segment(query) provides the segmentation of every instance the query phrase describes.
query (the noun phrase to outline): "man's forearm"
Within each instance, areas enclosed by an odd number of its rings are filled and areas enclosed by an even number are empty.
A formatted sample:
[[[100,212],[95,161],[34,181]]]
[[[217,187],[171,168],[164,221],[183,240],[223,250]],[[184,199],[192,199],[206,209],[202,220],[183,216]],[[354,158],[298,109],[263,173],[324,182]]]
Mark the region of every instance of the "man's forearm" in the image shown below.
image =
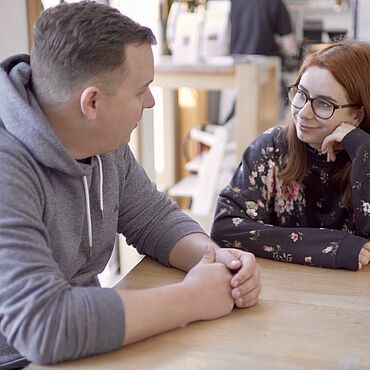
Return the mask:
[[[169,259],[170,264],[174,267],[184,271],[188,271],[196,264],[200,261],[204,254],[206,250],[206,245],[212,245],[218,248],[218,247],[207,235],[199,233],[194,233],[184,237],[178,241],[172,250]]]
[[[142,290],[124,290],[116,289],[121,298],[124,306],[125,316],[125,335],[123,345],[129,344],[169,330],[185,325],[196,318],[192,311],[192,305],[187,301],[189,297],[181,283],[161,287]]]
[[[189,271],[182,282],[157,288],[142,290],[117,290],[123,304],[125,313],[125,334],[123,345],[129,344],[154,335],[182,326],[193,321],[214,319],[228,314],[232,309],[234,304],[231,294],[231,288],[230,283],[231,275],[228,269],[222,263],[215,263],[215,250],[210,247],[196,266]]]
[[[297,55],[298,52],[297,45],[295,37],[292,33],[279,37],[279,42],[284,56],[293,56]]]

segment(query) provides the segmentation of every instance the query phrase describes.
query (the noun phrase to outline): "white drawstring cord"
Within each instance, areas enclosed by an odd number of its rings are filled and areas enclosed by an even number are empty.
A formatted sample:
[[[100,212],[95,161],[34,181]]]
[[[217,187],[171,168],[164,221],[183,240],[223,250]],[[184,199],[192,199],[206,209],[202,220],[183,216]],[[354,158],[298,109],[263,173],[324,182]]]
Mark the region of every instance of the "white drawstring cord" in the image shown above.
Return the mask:
[[[103,174],[102,163],[101,159],[99,155],[96,155],[97,161],[98,159],[99,173],[99,192],[100,208],[102,216],[103,220],[104,218],[104,211],[103,192]]]
[[[92,257],[92,245],[93,241],[92,230],[92,225],[91,216],[89,190],[86,176],[83,176],[83,184],[85,196],[86,213],[88,230],[88,234],[90,253],[90,257]],[[104,213],[103,190],[103,176],[102,163],[101,159],[99,155],[96,155],[97,161],[98,161],[99,173],[99,202],[101,214],[103,219],[104,219]]]
[[[85,197],[86,212],[88,228],[88,234],[90,253],[90,258],[92,255],[92,226],[90,209],[89,190],[86,176],[83,176],[83,182]]]

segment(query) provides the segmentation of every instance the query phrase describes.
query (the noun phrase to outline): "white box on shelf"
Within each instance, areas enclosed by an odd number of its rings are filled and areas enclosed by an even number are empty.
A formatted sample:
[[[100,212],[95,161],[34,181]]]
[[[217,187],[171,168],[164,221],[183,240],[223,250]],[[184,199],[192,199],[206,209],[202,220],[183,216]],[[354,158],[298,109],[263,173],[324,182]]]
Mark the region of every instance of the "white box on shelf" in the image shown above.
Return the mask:
[[[178,15],[175,31],[175,35],[172,47],[172,55],[174,63],[181,64],[197,63],[200,59],[200,40],[203,23],[203,14],[199,13],[190,13],[186,12]]]

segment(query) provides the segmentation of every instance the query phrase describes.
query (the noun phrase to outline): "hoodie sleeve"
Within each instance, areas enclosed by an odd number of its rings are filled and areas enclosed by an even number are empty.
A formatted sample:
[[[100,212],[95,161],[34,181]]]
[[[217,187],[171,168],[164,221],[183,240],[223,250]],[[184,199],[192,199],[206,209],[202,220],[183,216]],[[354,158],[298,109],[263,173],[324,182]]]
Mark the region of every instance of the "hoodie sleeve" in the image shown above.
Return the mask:
[[[37,165],[26,159],[26,154],[14,151],[10,154],[0,153],[1,172],[0,181],[0,269],[1,273],[0,284],[0,331],[10,345],[30,361],[42,364],[47,364],[110,351],[122,346],[124,334],[124,311],[120,298],[114,290],[95,287],[83,287],[71,286],[66,280],[52,254],[49,235],[43,220],[45,209],[43,191],[37,175]]]
[[[300,224],[299,217],[304,207],[304,195],[302,186],[297,183],[282,183],[277,177],[278,170],[282,165],[284,148],[275,142],[272,135],[264,133],[245,150],[241,164],[235,173],[230,185],[223,190],[218,200],[216,213],[210,236],[222,247],[231,247],[244,249],[260,257],[274,259],[280,261],[334,268],[358,269],[358,255],[365,241],[362,237],[348,234],[339,230],[305,227],[293,227]],[[282,225],[284,216],[277,217],[280,209],[286,211],[290,216],[289,224]]]
[[[169,256],[172,249],[178,240],[187,235],[193,233],[205,233],[198,223],[189,217],[173,202],[162,192],[158,191],[156,186],[148,177],[144,170],[135,159],[131,151],[127,146],[124,152],[124,156],[119,164],[124,167],[124,189],[121,195],[118,226],[118,232],[124,234],[129,244],[131,244],[142,254],[148,255],[165,265],[169,266]]]

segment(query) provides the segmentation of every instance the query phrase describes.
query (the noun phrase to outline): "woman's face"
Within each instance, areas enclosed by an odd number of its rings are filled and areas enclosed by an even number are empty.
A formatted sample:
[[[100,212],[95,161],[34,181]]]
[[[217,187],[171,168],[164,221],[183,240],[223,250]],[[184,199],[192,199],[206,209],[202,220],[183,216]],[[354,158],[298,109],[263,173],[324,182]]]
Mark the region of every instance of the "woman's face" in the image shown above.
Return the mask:
[[[332,133],[341,122],[355,123],[355,112],[350,108],[336,109],[333,115],[328,119],[323,119],[314,114],[311,103],[308,99],[304,106],[300,110],[291,105],[291,110],[298,138],[302,141],[319,150],[322,143],[326,136]],[[301,96],[305,94],[311,98],[322,98],[317,105],[319,107],[316,111],[317,114],[321,106],[325,110],[331,107],[324,102],[330,102],[339,105],[343,105],[353,103],[348,101],[344,87],[340,85],[330,72],[326,69],[315,66],[308,68],[302,76],[298,86]]]

